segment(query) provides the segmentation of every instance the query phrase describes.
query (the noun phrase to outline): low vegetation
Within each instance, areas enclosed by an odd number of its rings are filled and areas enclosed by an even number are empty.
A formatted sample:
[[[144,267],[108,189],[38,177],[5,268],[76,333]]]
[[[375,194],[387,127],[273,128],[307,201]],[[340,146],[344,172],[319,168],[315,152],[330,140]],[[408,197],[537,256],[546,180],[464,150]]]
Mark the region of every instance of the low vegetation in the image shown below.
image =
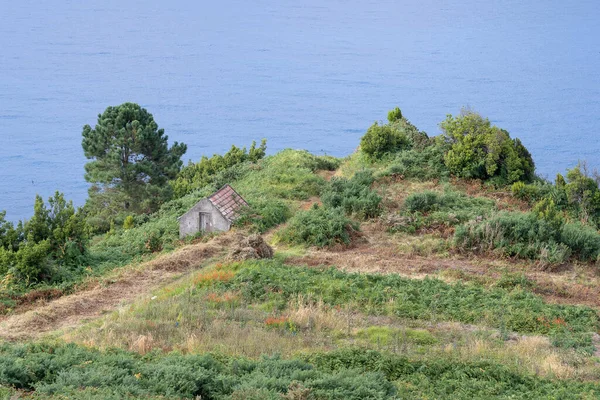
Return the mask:
[[[315,204],[312,208],[306,211],[300,211],[290,220],[288,224],[278,235],[281,241],[286,243],[320,247],[331,247],[337,245],[350,245],[354,234],[358,230],[359,225],[346,217],[341,208],[331,208],[321,207]]]
[[[359,151],[343,159],[289,149],[267,156],[266,140],[181,166],[185,144],[167,145],[168,138],[145,109],[131,103],[106,109],[95,127],[83,127],[83,149],[90,162],[86,168],[91,193],[85,206],[78,210],[58,192],[46,202],[37,197],[32,219],[13,224],[0,214],[0,312],[18,318],[23,310],[93,285],[110,285],[120,274],[113,269],[173,251],[178,252],[157,258],[165,272],[181,252],[190,251],[185,265],[170,276],[186,277],[97,320],[28,344],[0,343],[0,395],[39,398],[370,399],[399,398],[595,398],[600,397],[598,355],[600,322],[593,284],[600,254],[600,179],[582,163],[552,183],[535,176],[533,159],[521,142],[473,111],[464,111],[441,122],[442,135],[432,138],[409,122],[398,107],[390,111],[386,122],[374,123],[361,138]],[[231,184],[249,203],[235,223],[235,230],[261,233],[276,249],[275,259],[234,262],[225,256],[229,235],[213,239],[202,233],[185,241],[178,238],[178,216],[225,184]],[[559,266],[570,273],[550,275],[544,268]],[[580,306],[577,290],[591,293]],[[61,318],[44,312],[26,318]],[[190,271],[191,266],[202,264],[201,271]],[[158,270],[139,275],[148,278]]]

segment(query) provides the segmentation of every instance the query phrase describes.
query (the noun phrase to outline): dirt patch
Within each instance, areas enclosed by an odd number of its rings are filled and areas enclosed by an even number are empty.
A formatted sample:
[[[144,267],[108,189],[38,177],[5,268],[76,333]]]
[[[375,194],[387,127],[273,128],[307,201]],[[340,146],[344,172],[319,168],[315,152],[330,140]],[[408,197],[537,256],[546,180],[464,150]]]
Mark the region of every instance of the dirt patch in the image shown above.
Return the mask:
[[[506,273],[523,274],[533,282],[532,291],[542,296],[547,302],[574,305],[579,304],[600,308],[600,278],[585,266],[570,265],[559,271],[541,271],[534,263],[481,256],[466,256],[459,254],[447,254],[443,256],[436,254],[421,256],[404,252],[400,249],[397,236],[386,234],[378,222],[369,222],[362,225],[363,238],[361,242],[351,248],[322,250],[310,249],[303,256],[287,258],[286,263],[292,265],[323,266],[332,266],[346,271],[389,274],[393,273],[416,279],[434,277],[447,281],[470,281],[491,286]]]
[[[293,265],[324,266],[332,266],[349,271],[376,273],[394,273],[411,277],[423,277],[431,274],[435,274],[443,270],[458,268],[475,273],[479,270],[467,260],[457,259],[440,258],[433,256],[425,257],[403,254],[398,251],[398,244],[394,240],[393,236],[386,234],[378,222],[363,223],[360,240],[353,241],[353,247],[337,248],[325,250],[310,249],[304,256],[287,258],[286,263]]]
[[[96,318],[120,305],[131,302],[136,298],[180,277],[188,271],[198,267],[215,255],[219,254],[230,240],[227,234],[215,238],[209,242],[186,246],[172,253],[160,256],[153,260],[134,267],[117,271],[107,278],[89,284],[83,291],[53,300],[42,306],[35,309],[3,318],[0,322],[0,338],[7,340],[19,340],[35,338],[52,331],[71,328],[78,325],[84,320]]]

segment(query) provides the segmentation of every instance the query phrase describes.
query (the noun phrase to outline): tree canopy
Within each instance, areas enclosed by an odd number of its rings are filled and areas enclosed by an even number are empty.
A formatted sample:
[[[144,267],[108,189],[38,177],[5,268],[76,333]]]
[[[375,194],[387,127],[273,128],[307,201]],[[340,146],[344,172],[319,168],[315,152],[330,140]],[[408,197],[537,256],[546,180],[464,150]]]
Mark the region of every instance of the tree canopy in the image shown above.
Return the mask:
[[[100,115],[94,128],[89,125],[84,125],[82,146],[86,157],[91,160],[85,166],[85,179],[93,184],[90,196],[109,190],[123,196],[122,208],[131,212],[152,212],[170,196],[170,187],[167,182],[176,177],[182,165],[181,157],[188,150],[185,144],[175,142],[170,148],[163,128],[159,129],[151,113],[134,103],[125,103],[118,106],[109,107]]]
[[[457,118],[449,115],[440,125],[445,134],[445,138],[451,146],[445,157],[445,163],[449,170],[458,177],[487,180],[492,178],[502,185],[519,181],[531,181],[534,176],[534,163],[529,152],[522,144],[519,139],[511,139],[507,131],[492,125],[488,119],[470,111],[463,111]]]

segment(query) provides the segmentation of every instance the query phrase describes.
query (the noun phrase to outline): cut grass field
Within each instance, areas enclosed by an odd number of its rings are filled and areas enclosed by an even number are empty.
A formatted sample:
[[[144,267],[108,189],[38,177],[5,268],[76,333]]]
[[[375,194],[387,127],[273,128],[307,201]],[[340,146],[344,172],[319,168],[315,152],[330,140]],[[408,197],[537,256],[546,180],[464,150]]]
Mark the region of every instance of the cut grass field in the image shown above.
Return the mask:
[[[37,338],[49,332],[80,326],[82,322],[96,318],[122,304],[133,302],[136,298],[173,281],[192,269],[199,268],[211,258],[223,251],[222,243],[227,241],[227,237],[220,237],[208,243],[201,243],[185,246],[175,252],[165,254],[147,262],[116,270],[100,279],[95,278],[85,282],[81,289],[75,293],[48,302],[44,301],[32,308],[3,317],[0,321],[0,338],[11,341]]]

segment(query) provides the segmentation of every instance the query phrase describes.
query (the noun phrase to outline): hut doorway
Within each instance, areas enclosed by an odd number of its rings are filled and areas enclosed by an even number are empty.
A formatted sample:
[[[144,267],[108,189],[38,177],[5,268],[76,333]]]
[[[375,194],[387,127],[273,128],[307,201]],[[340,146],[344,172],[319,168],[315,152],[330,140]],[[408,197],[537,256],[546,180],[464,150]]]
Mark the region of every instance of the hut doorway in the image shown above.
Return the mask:
[[[210,214],[208,213],[203,212],[199,213],[199,225],[200,231],[204,231],[205,232],[209,230],[209,228]]]

